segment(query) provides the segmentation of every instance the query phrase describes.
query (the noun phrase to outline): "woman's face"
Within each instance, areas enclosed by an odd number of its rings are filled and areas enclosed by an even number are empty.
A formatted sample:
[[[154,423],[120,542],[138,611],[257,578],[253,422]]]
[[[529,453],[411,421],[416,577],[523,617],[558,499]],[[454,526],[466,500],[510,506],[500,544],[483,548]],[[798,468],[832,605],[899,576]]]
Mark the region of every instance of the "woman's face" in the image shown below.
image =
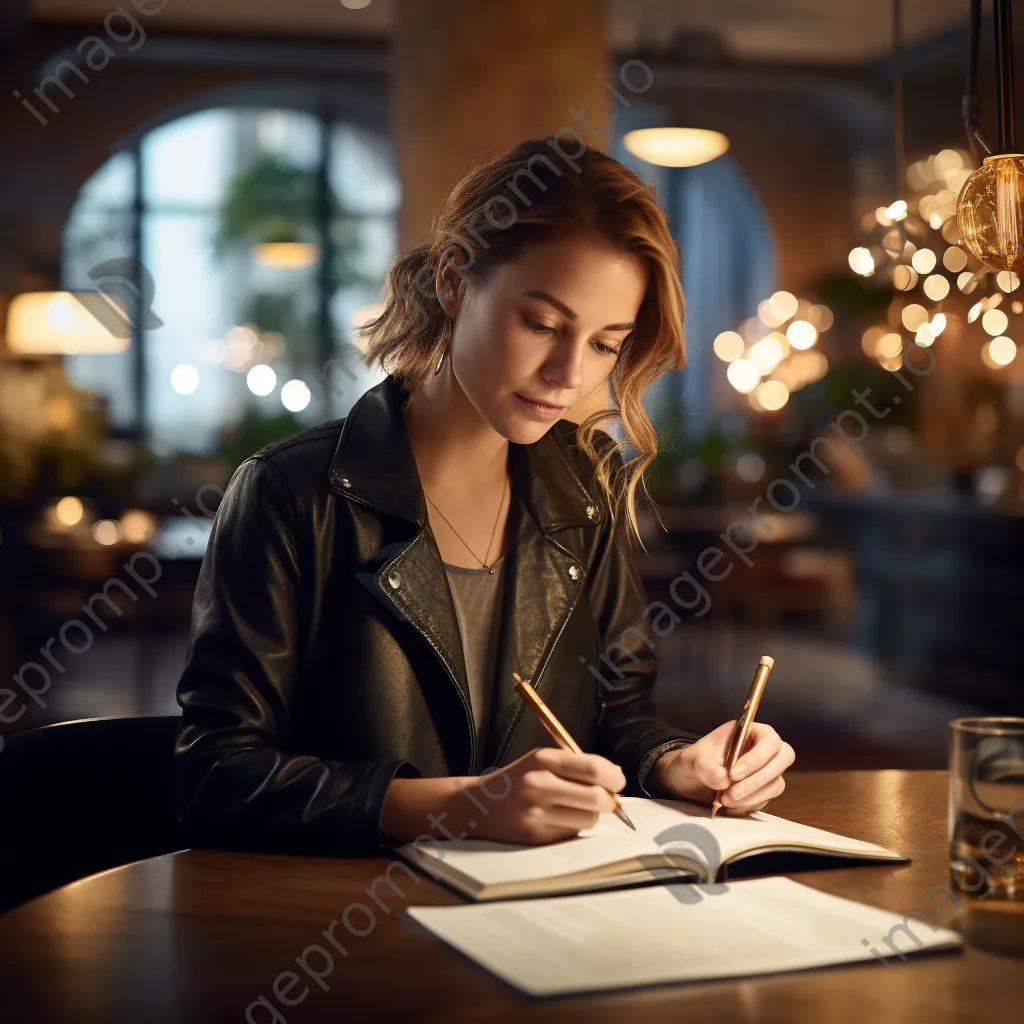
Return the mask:
[[[514,261],[502,265],[487,278],[459,289],[460,277],[449,271],[455,297],[448,302],[457,315],[451,351],[451,369],[471,403],[494,430],[514,443],[529,444],[541,438],[568,410],[605,385],[623,342],[632,330],[647,287],[647,269],[638,257],[613,250],[600,241],[584,236],[570,236],[526,247]],[[556,409],[540,410],[528,400],[550,403]]]

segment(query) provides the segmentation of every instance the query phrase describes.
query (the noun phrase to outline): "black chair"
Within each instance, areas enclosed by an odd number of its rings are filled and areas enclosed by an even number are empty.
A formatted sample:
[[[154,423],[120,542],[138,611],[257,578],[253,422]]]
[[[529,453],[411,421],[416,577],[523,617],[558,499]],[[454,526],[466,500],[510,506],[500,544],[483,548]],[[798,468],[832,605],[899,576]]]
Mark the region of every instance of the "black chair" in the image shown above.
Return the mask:
[[[172,755],[179,720],[177,716],[95,718],[51,725],[7,736],[0,758],[0,913],[45,892],[97,872],[186,847],[179,839],[174,810]]]

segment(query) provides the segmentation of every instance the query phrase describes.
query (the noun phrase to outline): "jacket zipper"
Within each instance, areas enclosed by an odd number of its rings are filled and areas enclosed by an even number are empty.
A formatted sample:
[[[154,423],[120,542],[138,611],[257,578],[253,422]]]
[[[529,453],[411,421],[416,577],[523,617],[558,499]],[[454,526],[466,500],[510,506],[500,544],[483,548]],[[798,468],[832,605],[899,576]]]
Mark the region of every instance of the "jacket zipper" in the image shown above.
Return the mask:
[[[469,773],[472,773],[476,765],[476,743],[475,726],[471,708],[462,690],[439,649],[432,639],[412,620],[407,619],[413,627],[429,644],[440,662],[446,674],[453,684],[463,706],[470,733],[470,762]],[[345,492],[343,496],[376,511],[386,514],[393,514],[357,496]],[[394,558],[390,563],[382,567],[377,576],[379,586],[379,580],[394,562]],[[422,525],[416,522],[417,527],[422,531]],[[419,535],[409,545],[418,539]],[[382,592],[387,593],[382,586]]]

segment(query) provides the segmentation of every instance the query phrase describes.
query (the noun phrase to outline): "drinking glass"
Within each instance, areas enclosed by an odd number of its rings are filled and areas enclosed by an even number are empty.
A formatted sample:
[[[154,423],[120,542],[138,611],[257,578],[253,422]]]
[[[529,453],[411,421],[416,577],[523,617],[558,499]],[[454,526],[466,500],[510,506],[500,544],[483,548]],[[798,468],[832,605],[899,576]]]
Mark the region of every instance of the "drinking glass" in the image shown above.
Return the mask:
[[[999,898],[1024,901],[1024,718],[1004,716],[960,718],[950,721],[949,798],[948,814],[951,874],[956,887],[976,899]]]

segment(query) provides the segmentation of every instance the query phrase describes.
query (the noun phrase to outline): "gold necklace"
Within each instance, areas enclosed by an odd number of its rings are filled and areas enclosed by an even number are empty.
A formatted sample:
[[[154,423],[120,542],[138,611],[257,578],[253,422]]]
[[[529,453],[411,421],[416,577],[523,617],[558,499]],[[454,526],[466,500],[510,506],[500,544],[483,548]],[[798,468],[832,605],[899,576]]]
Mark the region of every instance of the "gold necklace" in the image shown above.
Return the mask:
[[[485,564],[472,550],[462,537],[458,533],[434,502],[429,498],[424,489],[424,493],[430,503],[442,518],[449,526],[457,537],[484,568],[491,574],[495,573],[494,564],[489,565]],[[492,530],[492,535],[489,541],[487,551],[488,552],[493,541],[500,515],[508,488],[508,477],[506,474],[505,484],[494,527]]]

